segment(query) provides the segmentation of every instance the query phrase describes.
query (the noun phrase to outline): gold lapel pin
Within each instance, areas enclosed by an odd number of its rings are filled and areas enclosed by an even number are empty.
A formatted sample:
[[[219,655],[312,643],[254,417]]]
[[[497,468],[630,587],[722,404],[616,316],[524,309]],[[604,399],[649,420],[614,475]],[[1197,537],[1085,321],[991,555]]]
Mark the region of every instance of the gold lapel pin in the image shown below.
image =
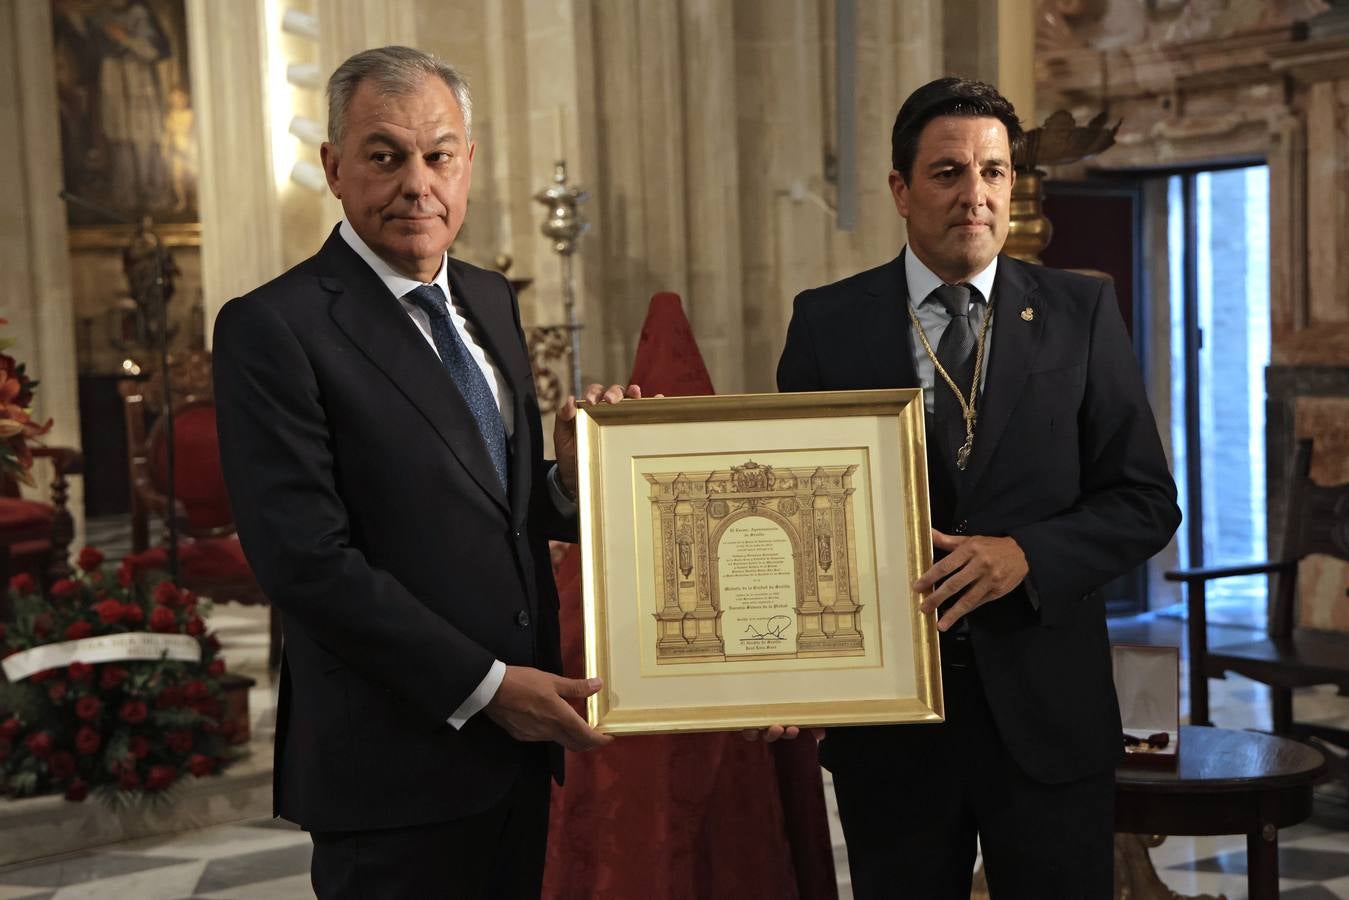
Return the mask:
[[[1032,307],[1028,306],[1021,311],[1020,316],[1023,321],[1029,322],[1033,321],[1035,313]]]

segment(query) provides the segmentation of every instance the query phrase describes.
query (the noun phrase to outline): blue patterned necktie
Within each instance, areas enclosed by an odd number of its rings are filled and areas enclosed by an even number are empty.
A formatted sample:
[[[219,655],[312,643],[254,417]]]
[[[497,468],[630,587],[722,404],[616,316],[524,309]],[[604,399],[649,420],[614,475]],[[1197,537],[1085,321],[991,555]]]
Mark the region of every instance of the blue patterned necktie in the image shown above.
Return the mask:
[[[444,365],[477,423],[482,438],[503,488],[508,484],[507,439],[501,414],[482,369],[472,357],[452,320],[444,293],[437,284],[427,284],[418,287],[404,297],[428,314],[435,346]]]

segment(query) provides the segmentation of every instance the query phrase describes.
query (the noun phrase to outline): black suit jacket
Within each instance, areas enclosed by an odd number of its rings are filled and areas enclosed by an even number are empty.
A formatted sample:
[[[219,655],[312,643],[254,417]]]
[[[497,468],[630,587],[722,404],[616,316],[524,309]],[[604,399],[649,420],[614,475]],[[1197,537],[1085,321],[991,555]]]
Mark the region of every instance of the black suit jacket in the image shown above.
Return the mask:
[[[545,540],[572,536],[575,523],[562,520],[549,496],[538,409],[515,296],[503,276],[450,259],[448,280],[515,395],[509,495],[502,489],[468,408],[435,353],[384,284],[335,231],[317,255],[222,309],[216,322],[213,352],[222,460],[243,548],[263,590],[283,615],[285,638],[276,735],[275,793],[277,813],[315,830],[375,829],[444,821],[483,810],[504,795],[522,764],[549,764],[544,746],[518,744],[480,712],[458,733],[446,721],[484,678],[493,660],[559,671],[557,603]]]
[[[1023,586],[967,616],[975,662],[999,731],[1012,756],[1031,777],[1046,783],[1063,782],[1112,767],[1121,754],[1121,733],[1103,605],[1095,590],[1163,548],[1180,522],[1175,490],[1110,282],[1027,264],[1004,256],[999,261],[991,302],[994,311],[989,362],[970,467],[963,474],[954,467],[954,448],[931,428],[929,461],[933,526],[948,533],[1014,537],[1026,554],[1039,605],[1032,603]],[[903,254],[888,264],[798,296],[777,374],[780,391],[871,389],[919,386],[912,355]],[[838,760],[867,754],[866,729],[831,731],[825,756]]]

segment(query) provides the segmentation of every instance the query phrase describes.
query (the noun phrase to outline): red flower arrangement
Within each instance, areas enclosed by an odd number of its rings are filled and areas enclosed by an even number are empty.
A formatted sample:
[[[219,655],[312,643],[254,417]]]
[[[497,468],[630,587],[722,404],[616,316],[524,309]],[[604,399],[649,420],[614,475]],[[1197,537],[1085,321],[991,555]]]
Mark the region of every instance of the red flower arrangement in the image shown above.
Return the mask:
[[[129,556],[114,571],[97,549],[86,548],[79,554],[77,574],[52,584],[45,599],[27,573],[14,576],[9,588],[15,611],[15,623],[0,627],[0,660],[39,647],[108,636],[141,634],[120,640],[173,640],[176,647],[200,647],[199,662],[168,657],[149,660],[65,661],[8,684],[0,680],[0,794],[19,796],[58,792],[77,803],[96,791],[109,800],[161,794],[186,776],[203,777],[219,772],[242,754],[230,745],[235,723],[222,720],[224,708],[220,677],[225,670],[218,643],[203,624],[209,604],[161,577],[162,551]],[[67,647],[45,652],[85,652]]]
[[[40,425],[30,418],[33,395],[38,383],[27,374],[24,365],[5,352],[13,344],[9,338],[0,339],[0,473],[7,474],[27,484],[32,484],[31,469],[33,460],[29,441],[47,433],[52,428],[52,420]],[[0,318],[0,326],[8,323]]]

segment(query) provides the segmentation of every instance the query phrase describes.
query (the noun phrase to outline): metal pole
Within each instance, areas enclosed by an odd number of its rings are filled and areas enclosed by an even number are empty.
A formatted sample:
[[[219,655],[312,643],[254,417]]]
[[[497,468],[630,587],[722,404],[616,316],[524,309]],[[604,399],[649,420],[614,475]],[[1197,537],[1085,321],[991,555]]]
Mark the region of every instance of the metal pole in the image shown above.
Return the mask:
[[[562,275],[563,297],[570,352],[570,370],[571,394],[580,397],[582,389],[581,379],[579,326],[576,310],[573,277],[573,261],[571,253],[562,256]]]

